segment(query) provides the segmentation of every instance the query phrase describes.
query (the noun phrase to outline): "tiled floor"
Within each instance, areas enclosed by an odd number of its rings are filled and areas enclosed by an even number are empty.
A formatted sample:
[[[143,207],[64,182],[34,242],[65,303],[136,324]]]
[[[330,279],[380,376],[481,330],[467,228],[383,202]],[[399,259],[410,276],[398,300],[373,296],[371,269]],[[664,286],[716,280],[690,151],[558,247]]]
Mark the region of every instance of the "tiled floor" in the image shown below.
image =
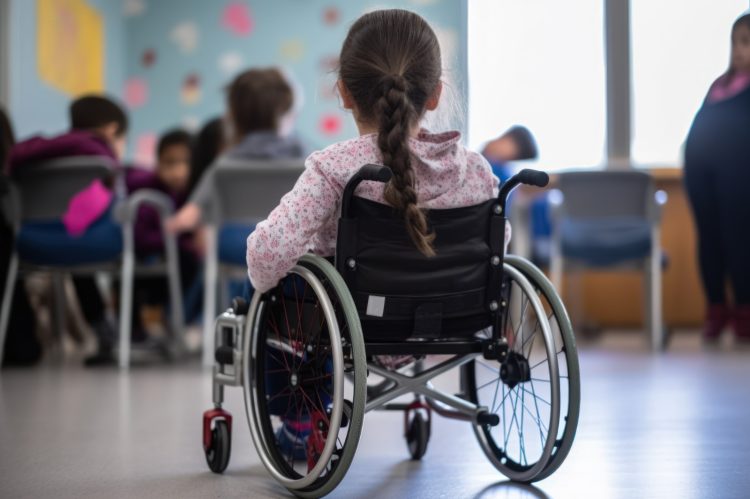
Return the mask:
[[[488,498],[492,497],[547,498],[750,498],[750,352],[718,351],[704,352],[693,337],[683,336],[665,356],[648,354],[640,340],[584,348],[580,356],[583,379],[581,419],[577,439],[565,464],[550,478],[530,487],[508,483],[488,464],[467,423],[436,419],[428,452],[422,462],[409,462],[402,436],[402,416],[391,413],[368,413],[356,458],[346,478],[331,497]],[[136,367],[126,374],[113,370],[90,371],[70,364],[48,365],[28,370],[5,369],[0,376],[0,498],[275,497],[287,494],[269,478],[256,456],[245,420],[240,390],[229,390],[227,407],[236,415],[232,460],[224,476],[213,475],[206,467],[200,441],[201,413],[210,406],[210,376],[195,365]]]

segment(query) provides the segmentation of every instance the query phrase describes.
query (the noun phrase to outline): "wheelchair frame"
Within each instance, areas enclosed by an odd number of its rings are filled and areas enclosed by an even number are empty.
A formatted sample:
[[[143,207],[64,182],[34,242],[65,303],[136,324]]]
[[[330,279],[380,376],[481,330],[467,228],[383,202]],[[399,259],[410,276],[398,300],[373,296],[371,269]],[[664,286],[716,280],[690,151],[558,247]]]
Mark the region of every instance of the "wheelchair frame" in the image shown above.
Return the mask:
[[[509,352],[508,344],[498,326],[490,338],[445,341],[403,342],[363,341],[368,359],[381,355],[448,355],[452,357],[420,371],[421,362],[417,363],[412,377],[368,360],[366,369],[386,380],[380,385],[390,385],[365,396],[364,413],[374,410],[403,410],[407,418],[410,411],[418,409],[433,411],[442,416],[471,422],[480,444],[490,460],[499,470],[505,463],[489,451],[485,434],[476,427],[493,427],[499,425],[500,417],[489,411],[487,407],[436,389],[430,381],[454,368],[463,366],[480,356],[503,363]],[[231,308],[217,318],[215,325],[216,362],[213,369],[213,401],[215,408],[204,414],[204,449],[208,456],[213,444],[211,426],[213,422],[224,420],[231,431],[231,416],[223,410],[224,386],[240,386],[244,387],[247,415],[257,448],[258,442],[252,421],[247,374],[251,372],[249,363],[253,337],[258,335],[252,324],[265,296],[257,292],[250,305],[236,299]],[[567,453],[577,425],[579,392],[577,384],[569,396],[574,398],[574,419],[570,421],[570,406],[565,429],[567,447],[562,450],[561,440],[557,438],[560,418],[559,368],[555,343],[544,307],[533,286],[522,270],[504,261],[501,272],[517,283],[528,298],[536,316],[543,337],[550,370],[550,425],[541,460],[522,472],[502,470],[510,479],[529,482],[542,475],[548,476],[557,468]],[[262,461],[274,478],[298,495],[312,497],[323,490],[310,491],[310,485],[326,464],[319,461],[306,478],[297,482],[283,476],[269,463],[264,450],[258,449]],[[505,210],[505,200],[512,189],[520,183],[546,184],[546,173],[543,182],[533,175],[541,173],[525,170],[502,186],[495,214],[501,215]],[[342,417],[341,399],[343,379],[339,379],[334,389],[331,424],[337,429]],[[357,184],[363,180],[383,180],[381,167],[376,171],[351,180],[343,201],[347,203]],[[340,351],[340,336],[331,304],[323,302],[323,311],[330,325],[335,328],[331,338],[339,338],[336,351]],[[410,393],[415,393],[415,402],[408,404],[391,403],[394,399]],[[225,462],[208,462],[213,471],[221,472],[226,467],[229,456],[227,450]],[[343,358],[334,354],[333,361],[338,372],[343,372]],[[502,316],[508,305],[504,299],[496,305],[497,315]],[[306,255],[301,261],[320,262],[320,257]],[[577,361],[573,342],[571,354],[577,377]],[[298,264],[294,271],[313,273]],[[330,492],[342,477],[343,473],[324,493]],[[326,443],[331,447],[335,443],[330,437]],[[562,319],[570,327],[566,314]],[[325,292],[322,286],[315,293]],[[421,403],[420,396],[425,398],[426,404]],[[557,457],[554,467],[549,464]]]

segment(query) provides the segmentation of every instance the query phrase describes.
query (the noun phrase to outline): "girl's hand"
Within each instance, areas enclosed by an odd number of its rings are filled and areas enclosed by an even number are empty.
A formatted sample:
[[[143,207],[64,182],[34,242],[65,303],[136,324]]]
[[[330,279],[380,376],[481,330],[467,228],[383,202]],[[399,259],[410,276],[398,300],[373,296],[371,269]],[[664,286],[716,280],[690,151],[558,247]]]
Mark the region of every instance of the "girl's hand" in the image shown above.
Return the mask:
[[[166,221],[166,228],[169,233],[175,234],[192,230],[199,224],[201,217],[201,209],[196,203],[188,203],[173,216]]]

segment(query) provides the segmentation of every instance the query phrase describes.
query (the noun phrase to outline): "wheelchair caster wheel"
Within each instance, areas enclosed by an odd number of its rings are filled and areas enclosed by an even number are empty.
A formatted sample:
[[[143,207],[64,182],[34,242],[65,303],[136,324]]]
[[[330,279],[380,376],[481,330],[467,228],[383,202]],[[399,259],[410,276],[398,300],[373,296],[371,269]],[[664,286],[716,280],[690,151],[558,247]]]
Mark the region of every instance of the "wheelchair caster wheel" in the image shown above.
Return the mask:
[[[222,473],[227,467],[229,462],[231,451],[231,422],[232,418],[229,413],[220,409],[215,409],[204,412],[203,439],[204,451],[209,468],[215,473]],[[213,422],[213,428],[210,427]]]
[[[420,460],[426,452],[430,436],[430,419],[428,415],[427,419],[420,411],[414,411],[413,416],[407,428],[406,435],[407,446],[412,460]]]

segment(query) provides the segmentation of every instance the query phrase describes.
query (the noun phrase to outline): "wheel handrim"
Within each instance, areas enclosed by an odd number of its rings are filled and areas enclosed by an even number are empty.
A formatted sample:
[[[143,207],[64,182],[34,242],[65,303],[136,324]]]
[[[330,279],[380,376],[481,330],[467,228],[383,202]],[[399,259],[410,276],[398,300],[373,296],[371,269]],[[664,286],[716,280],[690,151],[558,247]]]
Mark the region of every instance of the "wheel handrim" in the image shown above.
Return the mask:
[[[333,390],[329,409],[325,407],[329,404],[318,398],[311,397],[305,389],[301,389],[299,397],[295,396],[294,401],[303,400],[312,419],[317,415],[321,417],[327,428],[325,440],[320,453],[304,475],[300,473],[284,459],[280,459],[278,443],[274,437],[267,406],[268,400],[264,400],[265,390],[264,377],[256,375],[246,379],[243,385],[246,392],[246,400],[250,401],[248,410],[252,437],[256,446],[264,450],[259,453],[262,462],[274,478],[288,488],[296,490],[311,486],[325,471],[331,472],[328,466],[336,466],[332,462],[341,425],[343,410],[343,394],[344,364],[341,340],[333,306],[326,294],[323,285],[313,272],[297,264],[290,273],[302,277],[311,288],[317,298],[328,332],[328,339],[330,348],[331,370],[330,376]],[[270,311],[268,304],[260,301],[260,293],[255,293],[248,317],[255,323],[250,326],[251,334],[246,334],[245,340],[250,348],[245,348],[247,365],[243,372],[258,374],[265,364],[264,355],[259,355],[259,339],[266,339],[265,333],[261,328],[266,312]],[[299,357],[301,345],[289,340],[290,338],[276,338],[276,346],[287,345],[295,357]],[[288,357],[284,354],[276,360],[283,362]],[[292,371],[292,366],[287,362],[287,367]],[[302,376],[302,372],[292,373]],[[314,361],[320,361],[317,355]]]
[[[528,280],[517,270],[505,265],[505,272],[517,286],[516,290],[524,299],[519,303],[511,297],[504,327],[511,353],[502,365],[479,358],[466,368],[472,370],[474,390],[468,394],[476,402],[487,407],[491,413],[500,413],[501,422],[497,427],[483,426],[474,426],[474,431],[486,455],[497,469],[513,480],[530,481],[544,469],[554,449],[559,421],[560,399],[559,374],[555,347],[546,313]],[[512,363],[522,366],[526,365],[531,373],[527,376],[501,374],[501,368],[510,368]],[[528,310],[534,313],[535,321],[534,325],[524,325]],[[513,309],[520,306],[517,321],[513,321]],[[543,338],[544,344],[542,349],[536,344],[539,336]],[[530,430],[535,434],[534,440],[525,438]],[[536,424],[534,428],[525,427],[528,421]],[[540,371],[547,371],[547,378],[540,377]],[[534,450],[530,459],[529,445]],[[541,362],[535,357],[544,356]],[[496,436],[500,431],[499,445]]]
[[[580,373],[574,334],[568,314],[554,287],[547,277],[535,266],[530,261],[515,255],[506,255],[506,263],[521,271],[525,276],[541,294],[546,302],[545,309],[552,310],[548,317],[554,317],[554,322],[550,319],[550,327],[556,342],[556,346],[561,383],[561,418],[554,450],[546,467],[534,480],[539,480],[550,476],[562,463],[566,457],[572,445],[576,432],[580,409]]]

